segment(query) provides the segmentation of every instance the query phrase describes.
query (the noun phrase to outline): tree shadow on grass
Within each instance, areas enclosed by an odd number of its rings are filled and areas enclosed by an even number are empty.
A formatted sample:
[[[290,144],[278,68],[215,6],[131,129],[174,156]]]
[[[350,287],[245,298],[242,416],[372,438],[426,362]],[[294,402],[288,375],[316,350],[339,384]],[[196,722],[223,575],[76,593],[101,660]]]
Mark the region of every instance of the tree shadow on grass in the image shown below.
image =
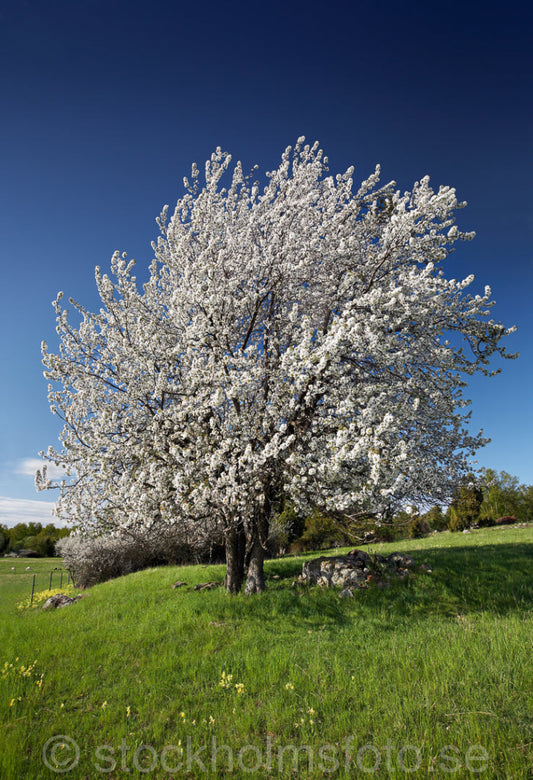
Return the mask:
[[[433,567],[433,573],[423,578],[431,578],[436,596],[440,593],[464,611],[479,611],[502,614],[514,611],[526,611],[533,608],[533,544],[522,543],[438,548],[433,548],[422,551],[415,551],[411,553],[417,563],[426,563]],[[415,592],[422,590],[415,581],[412,588]]]
[[[301,572],[302,561],[290,559],[271,561],[268,566],[268,585],[280,602],[279,607],[284,613],[311,623],[324,623],[337,626],[344,625],[351,620],[354,609],[366,611],[369,617],[386,610],[395,615],[419,617],[433,615],[448,616],[473,612],[483,612],[499,615],[533,609],[533,544],[521,543],[440,548],[406,551],[414,558],[415,568],[407,581],[394,583],[386,589],[371,588],[355,590],[353,599],[339,599],[337,590],[299,587],[291,589],[290,584]],[[258,611],[263,621],[275,617],[265,602]],[[430,573],[419,570],[422,564],[428,565],[434,570]]]

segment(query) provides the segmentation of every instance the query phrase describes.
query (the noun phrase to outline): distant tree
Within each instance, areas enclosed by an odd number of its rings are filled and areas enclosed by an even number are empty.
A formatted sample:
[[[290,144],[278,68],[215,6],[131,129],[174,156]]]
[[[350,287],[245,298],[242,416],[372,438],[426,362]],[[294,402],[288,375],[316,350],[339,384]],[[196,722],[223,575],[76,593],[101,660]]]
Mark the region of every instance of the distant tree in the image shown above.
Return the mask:
[[[478,520],[483,499],[483,493],[476,476],[470,472],[464,479],[460,487],[456,490],[454,498],[449,508],[449,526],[451,531],[461,531],[468,528]]]
[[[525,521],[533,521],[533,485],[528,485],[524,486],[523,495],[523,515],[521,519]]]
[[[513,516],[520,520],[525,521],[533,519],[532,487],[521,484],[518,478],[504,471],[498,473],[491,469],[483,469],[481,475],[483,486],[483,501],[480,512],[480,517],[485,524],[491,523],[504,516]]]
[[[22,523],[18,523],[12,527],[8,529],[9,535],[11,540],[17,540],[22,539],[28,535],[28,526]]]
[[[24,547],[24,540],[30,536],[29,527],[26,523],[18,523],[15,525],[7,529],[9,541],[8,546],[9,551],[16,551]]]
[[[298,511],[380,518],[407,500],[445,502],[466,466],[468,456],[486,442],[482,435],[470,435],[465,428],[464,378],[478,372],[488,375],[491,354],[506,355],[499,343],[507,329],[490,318],[491,289],[473,297],[466,292],[474,277],[447,280],[441,266],[457,241],[472,238],[454,225],[459,204],[452,187],[432,191],[427,176],[403,194],[393,182],[379,188],[379,169],[353,192],[352,168],[335,177],[329,175],[323,151],[300,138],[294,150],[289,147],[263,189],[236,165],[226,187],[223,180],[232,158],[218,149],[206,164],[204,186],[196,166],[170,221],[165,207],[149,279],[140,291],[130,262],[117,252],[111,261],[113,280],[95,269],[101,309],[95,314],[71,300],[78,319],[73,325],[59,295],[55,304],[60,345],[58,355],[42,345],[52,411],[63,419],[62,450],[49,449],[45,457],[66,469],[64,484],[52,484],[43,469],[37,480],[39,488],[62,487],[57,512],[90,534],[173,523],[198,535],[222,535],[225,541],[228,591],[238,592],[245,577],[247,594],[264,589],[263,563],[271,521],[284,495]]]
[[[20,523],[12,527],[0,526],[0,553],[17,552],[22,549],[29,549],[44,557],[51,557],[55,555],[55,545],[58,540],[70,534],[70,528],[57,528],[52,524],[48,524],[44,529],[40,523]]]
[[[346,545],[354,542],[353,536],[343,528],[335,518],[321,514],[317,509],[305,519],[305,524],[302,535],[292,544],[291,551],[300,552],[311,550],[317,550]]]
[[[423,516],[428,525],[431,530],[442,531],[447,528],[447,520],[441,506],[437,505],[428,510]]]
[[[4,553],[7,549],[9,544],[9,536],[8,529],[0,524],[0,554]]]
[[[55,545],[56,539],[53,535],[46,534],[42,529],[37,535],[28,539],[28,548],[33,550],[43,557],[53,557],[55,553]]]
[[[422,538],[428,535],[430,531],[430,527],[427,521],[423,515],[416,514],[411,520],[408,527],[408,532],[409,538]]]
[[[39,522],[31,522],[27,524],[27,536],[35,536],[41,532],[43,528],[41,523]]]
[[[279,513],[274,514],[270,526],[270,533],[268,543],[268,548],[269,552],[275,555],[284,554],[292,543],[304,533],[306,518],[296,510],[293,504],[287,500],[282,502]]]

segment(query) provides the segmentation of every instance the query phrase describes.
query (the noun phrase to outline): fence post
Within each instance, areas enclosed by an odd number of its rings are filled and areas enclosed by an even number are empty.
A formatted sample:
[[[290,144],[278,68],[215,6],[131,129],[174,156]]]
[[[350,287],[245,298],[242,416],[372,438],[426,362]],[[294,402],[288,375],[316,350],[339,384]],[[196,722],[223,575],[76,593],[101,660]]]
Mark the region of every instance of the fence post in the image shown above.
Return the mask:
[[[60,574],[60,588],[62,587],[63,571],[61,571]]]
[[[30,602],[30,606],[32,605],[33,601],[34,591],[36,575],[34,573],[33,575],[32,582],[32,586]]]
[[[51,590],[52,582],[53,570],[50,571],[49,584],[49,590]]]

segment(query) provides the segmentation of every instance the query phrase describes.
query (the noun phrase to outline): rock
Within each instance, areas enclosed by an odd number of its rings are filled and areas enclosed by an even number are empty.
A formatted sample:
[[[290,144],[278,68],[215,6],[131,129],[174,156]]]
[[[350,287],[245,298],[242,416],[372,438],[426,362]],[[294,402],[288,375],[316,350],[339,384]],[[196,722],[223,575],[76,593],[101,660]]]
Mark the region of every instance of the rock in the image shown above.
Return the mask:
[[[349,588],[345,588],[339,592],[339,598],[349,598],[354,596],[353,591]]]
[[[301,583],[326,587],[337,587],[341,589],[340,595],[344,598],[349,597],[347,591],[353,596],[353,588],[368,588],[371,582],[380,587],[388,587],[391,579],[407,579],[410,570],[414,565],[414,559],[405,553],[395,552],[386,557],[381,555],[371,555],[356,548],[346,555],[329,557],[324,556],[304,562],[299,580]]]
[[[172,586],[173,589],[176,589],[187,585],[187,583],[182,581],[176,581]]]
[[[70,597],[65,594],[56,594],[48,599],[45,603],[42,608],[44,610],[55,608],[61,608],[69,605],[79,600],[80,596],[74,597]]]
[[[215,588],[220,587],[224,584],[221,582],[210,582],[206,583],[201,583],[194,586],[194,590],[197,591],[209,590]]]
[[[394,552],[388,556],[385,560],[390,563],[394,564],[400,568],[409,568],[414,566],[414,561],[412,557],[404,553]]]
[[[301,574],[303,580],[316,580],[320,576],[321,566],[324,561],[328,561],[325,556],[307,561],[303,565],[302,572],[302,576]]]
[[[419,568],[420,571],[423,571],[427,573],[432,573],[433,571],[432,567],[430,565],[426,564],[421,564]]]
[[[333,571],[330,581],[333,586],[359,585],[367,579],[368,574],[368,570],[367,566],[362,569],[358,568],[352,569],[348,567],[343,567]]]
[[[345,557],[356,564],[362,566],[360,567],[368,566],[371,560],[371,556],[367,553],[363,551],[358,549],[354,549],[348,553]],[[376,557],[382,557],[381,555]]]

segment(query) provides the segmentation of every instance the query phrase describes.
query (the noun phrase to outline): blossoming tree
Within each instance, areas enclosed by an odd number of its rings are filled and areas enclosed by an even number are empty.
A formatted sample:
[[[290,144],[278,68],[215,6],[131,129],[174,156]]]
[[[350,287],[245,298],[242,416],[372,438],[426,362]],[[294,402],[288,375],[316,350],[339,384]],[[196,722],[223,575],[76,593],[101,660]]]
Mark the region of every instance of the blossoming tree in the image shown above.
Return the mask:
[[[111,278],[96,269],[96,281],[103,308],[93,314],[72,300],[77,320],[73,325],[59,295],[55,303],[60,347],[57,355],[42,344],[51,409],[64,420],[61,449],[50,448],[43,457],[65,468],[68,476],[58,485],[47,478],[45,467],[37,476],[38,488],[60,487],[57,513],[75,521],[84,533],[120,532],[159,524],[175,524],[197,534],[222,534],[225,540],[228,591],[237,592],[245,579],[248,594],[264,589],[263,562],[270,520],[282,495],[302,509],[317,507],[337,515],[382,515],[403,501],[447,500],[470,455],[486,440],[466,430],[465,378],[477,372],[488,375],[491,354],[507,355],[498,342],[509,330],[490,319],[491,289],[474,297],[465,291],[474,279],[448,280],[441,268],[455,242],[473,237],[455,227],[454,212],[461,207],[452,188],[431,189],[428,176],[403,195],[392,183],[379,187],[379,169],[354,192],[351,168],[337,177],[328,176],[327,159],[317,145],[304,145],[304,138],[288,149],[262,189],[238,164],[230,171],[231,156],[217,149],[205,166],[205,184],[195,166],[171,218],[164,208],[148,282],[140,288],[126,255],[114,254]]]

